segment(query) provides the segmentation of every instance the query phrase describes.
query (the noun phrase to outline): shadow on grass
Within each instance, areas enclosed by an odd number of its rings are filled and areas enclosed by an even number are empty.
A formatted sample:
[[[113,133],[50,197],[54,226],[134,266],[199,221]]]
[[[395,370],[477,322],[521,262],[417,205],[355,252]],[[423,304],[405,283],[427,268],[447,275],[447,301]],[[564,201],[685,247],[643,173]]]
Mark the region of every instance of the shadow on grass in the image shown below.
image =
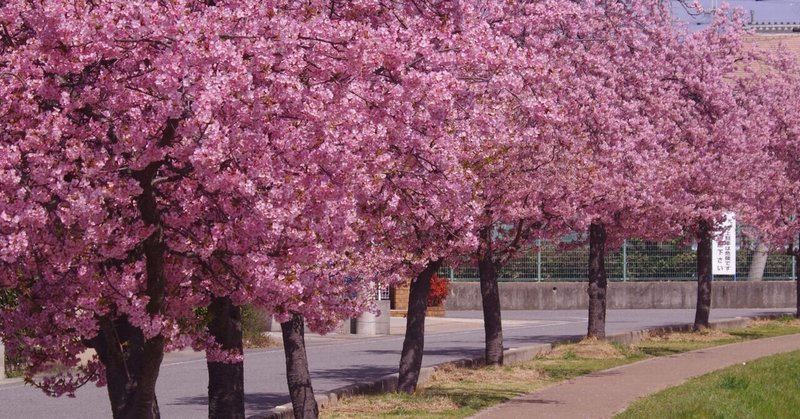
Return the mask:
[[[548,405],[553,404],[563,404],[563,402],[557,400],[537,399],[517,399],[519,400],[514,400],[513,404],[533,404],[537,405],[548,404]]]
[[[645,354],[648,355],[657,357],[678,354],[686,351],[685,350],[676,348],[664,347],[640,347],[639,350]]]
[[[425,396],[430,397],[446,397],[452,401],[461,408],[465,408],[479,410],[487,407],[506,402],[516,397],[528,393],[525,391],[516,391],[505,389],[482,388],[477,386],[454,386],[440,387],[436,386],[425,389]]]
[[[769,331],[756,330],[736,330],[728,332],[729,334],[740,338],[746,340],[751,340],[763,338],[767,337],[776,336],[777,334],[767,332]]]

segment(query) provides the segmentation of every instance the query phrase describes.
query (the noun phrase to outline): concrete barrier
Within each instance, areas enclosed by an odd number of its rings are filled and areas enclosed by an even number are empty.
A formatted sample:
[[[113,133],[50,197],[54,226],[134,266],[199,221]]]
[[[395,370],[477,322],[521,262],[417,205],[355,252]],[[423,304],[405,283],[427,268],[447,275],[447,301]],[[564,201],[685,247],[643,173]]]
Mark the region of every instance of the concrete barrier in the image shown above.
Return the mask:
[[[500,289],[501,307],[505,310],[519,310],[586,309],[588,305],[587,282],[502,282],[498,285]],[[695,308],[697,288],[696,282],[691,281],[679,282],[657,281],[659,282],[613,282],[608,284],[607,309],[684,309]],[[796,303],[796,281],[724,282],[712,283],[712,307],[717,308],[775,308],[794,307]],[[450,292],[445,302],[445,310],[481,310],[480,285],[476,282],[451,282]]]
[[[381,310],[379,314],[368,312],[363,313],[355,320],[356,330],[356,334],[361,335],[388,335],[390,332],[390,300],[382,300],[377,302],[378,309]]]

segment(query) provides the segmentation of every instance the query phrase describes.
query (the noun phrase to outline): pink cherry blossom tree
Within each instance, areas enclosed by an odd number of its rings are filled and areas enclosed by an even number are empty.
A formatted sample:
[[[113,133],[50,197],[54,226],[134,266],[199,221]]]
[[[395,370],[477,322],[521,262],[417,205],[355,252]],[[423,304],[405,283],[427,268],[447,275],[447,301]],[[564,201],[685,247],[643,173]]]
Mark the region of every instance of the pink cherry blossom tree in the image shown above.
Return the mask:
[[[559,79],[560,62],[552,60],[562,39],[557,33],[574,17],[582,13],[579,4],[557,1],[527,4],[485,2],[473,10],[475,23],[458,32],[462,78],[468,82],[461,104],[471,115],[458,126],[466,133],[459,152],[462,166],[475,176],[471,187],[480,212],[473,225],[473,234],[479,241],[469,250],[478,267],[484,315],[485,343],[485,360],[487,364],[503,364],[503,342],[498,277],[505,263],[534,239],[547,234],[555,236],[564,229],[559,217],[570,212],[560,183],[548,181],[555,178],[564,149],[560,132],[564,118],[556,106],[559,89],[567,85],[569,81]]]
[[[676,234],[677,229],[662,219],[661,212],[669,204],[664,159],[667,154],[665,144],[675,131],[668,117],[673,105],[663,81],[671,75],[669,67],[675,41],[683,35],[673,25],[665,6],[659,2],[642,1],[629,3],[606,2],[585,6],[580,17],[573,17],[563,26],[568,28],[552,60],[559,60],[564,82],[557,101],[564,117],[561,143],[565,150],[555,175],[547,181],[558,184],[567,192],[571,210],[560,212],[564,222],[574,231],[585,231],[589,246],[589,306],[588,337],[604,338],[607,282],[604,259],[606,248],[620,245],[625,237],[657,239]]]
[[[736,82],[735,69],[749,66],[749,58],[745,53],[743,41],[746,33],[741,13],[722,8],[715,15],[714,21],[708,28],[688,35],[675,44],[675,58],[672,62],[674,75],[669,78],[671,92],[677,103],[671,116],[676,122],[677,132],[666,145],[669,153],[668,166],[673,168],[670,192],[673,204],[667,213],[670,220],[684,229],[684,236],[698,242],[697,260],[698,296],[694,327],[700,329],[708,327],[711,302],[711,282],[712,276],[711,241],[718,232],[725,211],[734,211],[739,217],[748,218],[759,206],[757,196],[763,185],[759,179],[761,175],[743,176],[742,173],[773,173],[772,159],[768,157],[757,118],[758,112],[741,92]]]
[[[29,377],[58,362],[68,367],[78,366],[77,355],[92,346],[99,356],[78,370],[37,383],[52,395],[67,393],[89,381],[107,382],[114,417],[159,417],[154,389],[163,352],[191,345],[208,352],[210,377],[210,411],[243,415],[241,337],[236,331],[239,305],[246,302],[308,313],[315,328],[329,328],[336,318],[362,310],[365,304],[341,304],[347,294],[370,286],[366,280],[344,287],[342,277],[324,274],[344,264],[336,255],[356,234],[348,233],[356,202],[332,182],[341,149],[352,148],[352,142],[321,141],[333,120],[319,108],[332,102],[326,97],[342,90],[308,88],[313,77],[336,76],[335,66],[316,76],[304,60],[307,33],[313,11],[290,3],[178,1],[174,2],[32,3],[11,1],[3,4],[0,21],[3,27],[0,88],[9,100],[2,103],[3,191],[3,286],[16,292],[18,303],[3,316],[2,333],[10,348],[30,361]],[[209,306],[209,327],[195,309]]]
[[[755,177],[761,188],[752,190],[750,198],[756,204],[742,217],[742,221],[757,228],[766,243],[777,249],[784,249],[800,263],[800,252],[796,246],[799,231],[797,218],[798,207],[794,200],[800,186],[800,173],[798,165],[798,133],[800,129],[800,119],[791,105],[792,98],[800,91],[800,68],[797,53],[780,44],[781,40],[754,36],[748,39],[747,66],[740,66],[736,79],[737,100],[748,110],[748,117],[751,121],[750,141],[758,140],[762,147],[766,164],[757,171],[748,172],[748,176]],[[798,291],[798,308],[796,314],[800,318],[800,291]]]
[[[248,209],[258,200],[239,161],[261,145],[242,141],[236,126],[240,117],[231,109],[247,109],[250,84],[242,50],[225,47],[224,33],[236,23],[224,10],[198,2],[154,3],[150,2],[116,3],[5,2],[2,9],[3,43],[3,94],[14,99],[3,104],[3,144],[10,152],[4,165],[13,175],[4,212],[18,219],[8,227],[12,236],[25,238],[4,261],[4,281],[18,293],[19,303],[3,322],[4,338],[31,363],[26,374],[33,375],[57,361],[68,367],[77,365],[77,355],[90,346],[99,355],[75,375],[70,373],[38,383],[50,394],[68,393],[89,380],[107,381],[114,417],[158,417],[154,388],[163,351],[209,342],[194,309],[231,293],[213,293],[211,283],[234,280],[222,267],[235,264],[250,244],[234,239],[249,228]],[[209,27],[218,29],[217,36],[204,36]],[[224,189],[232,199],[219,199]]]

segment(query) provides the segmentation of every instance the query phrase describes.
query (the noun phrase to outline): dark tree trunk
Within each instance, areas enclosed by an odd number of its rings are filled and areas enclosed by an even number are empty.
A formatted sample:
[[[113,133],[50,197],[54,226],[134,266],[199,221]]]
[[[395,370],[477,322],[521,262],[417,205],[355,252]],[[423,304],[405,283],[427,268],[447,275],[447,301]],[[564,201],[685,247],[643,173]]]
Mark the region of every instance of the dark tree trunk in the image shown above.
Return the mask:
[[[208,395],[209,407],[209,419],[244,419],[245,415],[244,402],[244,375],[243,362],[232,363],[216,362],[207,362],[209,377]],[[208,308],[210,319],[208,327],[209,332],[222,349],[243,354],[242,327],[241,311],[239,306],[234,305],[229,297],[213,297]]]
[[[113,318],[109,315],[99,318],[100,331],[96,337],[87,342],[87,346],[95,349],[100,360],[105,365],[107,386],[113,418],[118,419],[127,419],[142,418],[151,419],[160,417],[158,405],[155,394],[141,394],[146,391],[146,381],[142,375],[149,370],[145,366],[145,358],[148,354],[143,333],[140,329],[132,326],[125,317]]]
[[[155,387],[164,353],[165,340],[163,336],[156,336],[146,340],[142,331],[129,323],[128,318],[111,313],[98,319],[99,331],[96,337],[87,342],[87,346],[95,348],[99,358],[106,368],[106,374],[113,418],[118,419],[159,419],[160,414],[155,391]],[[143,191],[136,198],[136,205],[145,226],[152,228],[152,232],[142,243],[141,249],[145,260],[145,294],[148,298],[146,313],[152,317],[162,314],[166,292],[165,257],[166,247],[160,210],[158,204],[155,182],[164,161],[149,163],[144,169],[134,171],[132,175]],[[173,143],[179,120],[170,118],[166,122],[157,146],[168,147]]]
[[[601,339],[605,339],[606,308],[607,278],[604,263],[605,245],[607,237],[604,225],[597,223],[592,223],[590,227],[589,236],[589,281],[588,288],[589,302],[588,325],[587,337]]]
[[[115,419],[159,419],[160,414],[155,391],[155,387],[164,353],[164,336],[156,336],[150,339],[145,339],[142,331],[130,324],[127,318],[108,315],[100,319],[100,331],[90,344],[96,349],[107,370],[108,391],[112,409],[112,414]],[[147,315],[154,316],[161,314],[166,292],[165,259],[166,246],[163,234],[163,227],[153,182],[157,176],[162,162],[153,162],[143,169],[132,174],[143,190],[136,200],[137,207],[145,225],[152,228],[154,232],[142,242],[142,250],[145,261],[145,295],[149,298],[146,308]],[[159,146],[168,146],[173,139],[178,120],[169,120],[166,125]]]
[[[412,394],[416,389],[422,362],[424,343],[424,327],[428,296],[430,289],[432,276],[437,272],[442,263],[441,259],[428,263],[424,270],[418,274],[417,278],[411,283],[408,308],[406,332],[403,344],[399,368],[398,391]]]
[[[711,226],[709,222],[704,220],[699,223],[698,238],[697,261],[698,290],[695,320],[693,325],[694,330],[701,330],[709,327],[709,323],[712,294],[712,249]]]
[[[295,313],[290,321],[284,322],[281,326],[286,363],[287,380],[295,419],[316,419],[320,413],[315,399],[310,376],[304,340],[304,320],[302,316]]]
[[[498,274],[499,268],[493,260],[491,252],[489,250],[480,257],[478,264],[484,321],[485,337],[485,361],[486,365],[503,365],[503,338],[501,318],[501,312],[498,282]]]

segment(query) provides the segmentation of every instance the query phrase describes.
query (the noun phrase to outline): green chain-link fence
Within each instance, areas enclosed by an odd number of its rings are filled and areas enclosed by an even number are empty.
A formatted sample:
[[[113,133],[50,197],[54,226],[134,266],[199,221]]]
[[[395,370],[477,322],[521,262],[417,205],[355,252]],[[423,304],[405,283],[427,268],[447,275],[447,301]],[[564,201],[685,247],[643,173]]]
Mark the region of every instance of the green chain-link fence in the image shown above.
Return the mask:
[[[696,250],[691,246],[682,246],[679,241],[652,243],[633,239],[625,241],[621,249],[607,252],[605,259],[606,270],[609,280],[616,281],[688,280],[696,280]],[[560,248],[549,242],[538,242],[524,250],[504,267],[501,276],[501,281],[586,281],[588,269],[588,245]],[[749,236],[737,233],[736,276],[715,276],[715,280],[747,280],[750,267],[757,244]],[[763,280],[785,280],[794,279],[794,258],[782,252],[772,250],[768,255],[763,275]],[[455,268],[445,265],[438,274],[456,281],[475,281],[479,279],[477,267],[466,260]]]

